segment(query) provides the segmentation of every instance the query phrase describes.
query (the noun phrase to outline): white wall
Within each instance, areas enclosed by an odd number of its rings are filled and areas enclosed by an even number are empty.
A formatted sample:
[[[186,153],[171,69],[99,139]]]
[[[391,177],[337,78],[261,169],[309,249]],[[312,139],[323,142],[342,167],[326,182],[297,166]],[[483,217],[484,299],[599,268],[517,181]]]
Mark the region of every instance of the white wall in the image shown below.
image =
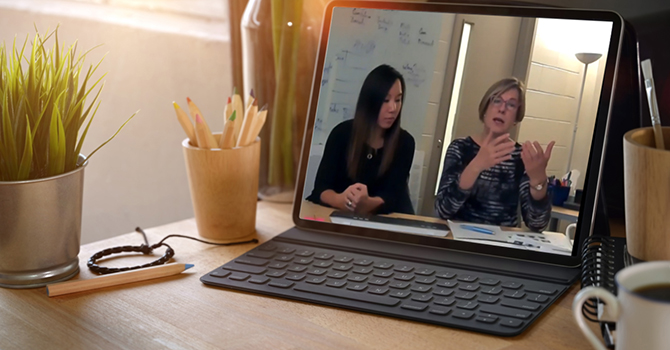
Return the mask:
[[[99,69],[99,73],[108,72],[99,110],[89,132],[83,150],[86,155],[114,133],[121,124],[135,111],[142,110],[116,138],[94,155],[85,171],[84,205],[82,228],[82,244],[133,231],[138,226],[145,228],[193,217],[181,145],[185,135],[178,124],[172,104],[173,99],[186,109],[186,96],[190,97],[197,103],[213,131],[221,131],[221,116],[226,99],[231,93],[230,47],[227,23],[209,21],[198,16],[186,17],[168,13],[148,13],[127,10],[113,11],[102,5],[77,4],[48,1],[26,0],[19,2],[0,0],[0,40],[11,46],[16,35],[21,43],[28,33],[33,37],[35,25],[41,32],[59,26],[59,42],[68,45],[78,40],[78,52],[82,53],[99,44],[104,44],[88,55],[86,62],[94,64],[107,54]]]

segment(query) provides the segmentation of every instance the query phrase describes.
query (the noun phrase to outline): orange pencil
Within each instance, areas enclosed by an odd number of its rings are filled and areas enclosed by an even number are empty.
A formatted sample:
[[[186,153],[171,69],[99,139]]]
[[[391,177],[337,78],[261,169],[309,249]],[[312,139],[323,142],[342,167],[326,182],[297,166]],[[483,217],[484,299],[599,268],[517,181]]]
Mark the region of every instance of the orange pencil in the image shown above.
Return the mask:
[[[192,118],[195,119],[195,115],[198,114],[202,117],[204,118],[202,113],[192,100],[188,97],[187,98],[187,102],[189,110],[190,113]]]
[[[173,101],[173,105],[175,109],[177,116],[178,120],[190,141],[192,145],[197,147],[197,142],[193,125],[190,120],[188,116],[181,108],[177,103]]]
[[[237,140],[236,146],[239,147],[247,145],[245,142],[249,134],[251,125],[256,116],[258,110],[258,106],[256,105],[254,100],[254,102],[246,111],[244,119],[242,123],[240,134]]]
[[[207,124],[200,114],[195,114],[195,131],[198,144],[200,148],[207,149],[218,148],[218,145]]]
[[[236,111],[233,111],[231,117],[227,121],[224,126],[223,132],[220,141],[220,148],[225,149],[230,149],[234,147],[235,143],[233,138],[234,134],[234,125],[236,122]]]

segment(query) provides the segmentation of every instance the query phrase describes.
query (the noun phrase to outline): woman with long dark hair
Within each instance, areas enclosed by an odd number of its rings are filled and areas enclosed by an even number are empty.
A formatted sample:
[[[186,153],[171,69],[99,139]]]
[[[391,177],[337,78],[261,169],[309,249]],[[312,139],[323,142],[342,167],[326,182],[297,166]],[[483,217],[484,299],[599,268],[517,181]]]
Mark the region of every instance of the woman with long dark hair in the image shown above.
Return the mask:
[[[363,214],[372,214],[396,212],[413,214],[414,212],[409,196],[408,180],[416,143],[412,136],[400,127],[402,105],[405,95],[405,81],[401,74],[389,65],[380,65],[370,72],[363,83],[358,99],[353,120],[347,120],[337,125],[331,132],[326,143],[323,156],[317,172],[313,191],[307,199],[318,204]]]

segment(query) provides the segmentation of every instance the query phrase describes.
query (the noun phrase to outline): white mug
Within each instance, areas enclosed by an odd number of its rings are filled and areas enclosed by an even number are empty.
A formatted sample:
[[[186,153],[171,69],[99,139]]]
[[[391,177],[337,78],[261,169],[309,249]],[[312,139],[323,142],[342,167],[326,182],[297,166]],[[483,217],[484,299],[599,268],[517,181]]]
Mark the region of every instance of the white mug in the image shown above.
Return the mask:
[[[633,291],[642,287],[663,284],[670,284],[670,261],[656,261],[636,264],[623,269],[616,274],[615,279],[618,290],[617,297],[601,287],[586,287],[577,294],[573,302],[573,314],[580,328],[592,345],[597,349],[606,350],[601,339],[594,334],[587,324],[582,312],[582,306],[589,298],[598,298],[605,303],[605,311],[616,323],[616,350],[642,349],[649,350],[665,350],[670,348],[670,302],[651,299],[638,294]]]

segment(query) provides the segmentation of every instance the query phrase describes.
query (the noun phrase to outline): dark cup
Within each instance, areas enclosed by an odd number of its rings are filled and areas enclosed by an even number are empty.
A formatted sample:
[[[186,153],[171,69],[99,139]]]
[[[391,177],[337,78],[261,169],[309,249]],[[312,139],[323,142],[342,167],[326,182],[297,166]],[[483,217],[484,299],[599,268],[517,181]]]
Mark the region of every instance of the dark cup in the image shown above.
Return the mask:
[[[550,186],[549,190],[551,191],[552,199],[552,204],[556,206],[562,206],[569,196],[570,188],[569,186]]]

